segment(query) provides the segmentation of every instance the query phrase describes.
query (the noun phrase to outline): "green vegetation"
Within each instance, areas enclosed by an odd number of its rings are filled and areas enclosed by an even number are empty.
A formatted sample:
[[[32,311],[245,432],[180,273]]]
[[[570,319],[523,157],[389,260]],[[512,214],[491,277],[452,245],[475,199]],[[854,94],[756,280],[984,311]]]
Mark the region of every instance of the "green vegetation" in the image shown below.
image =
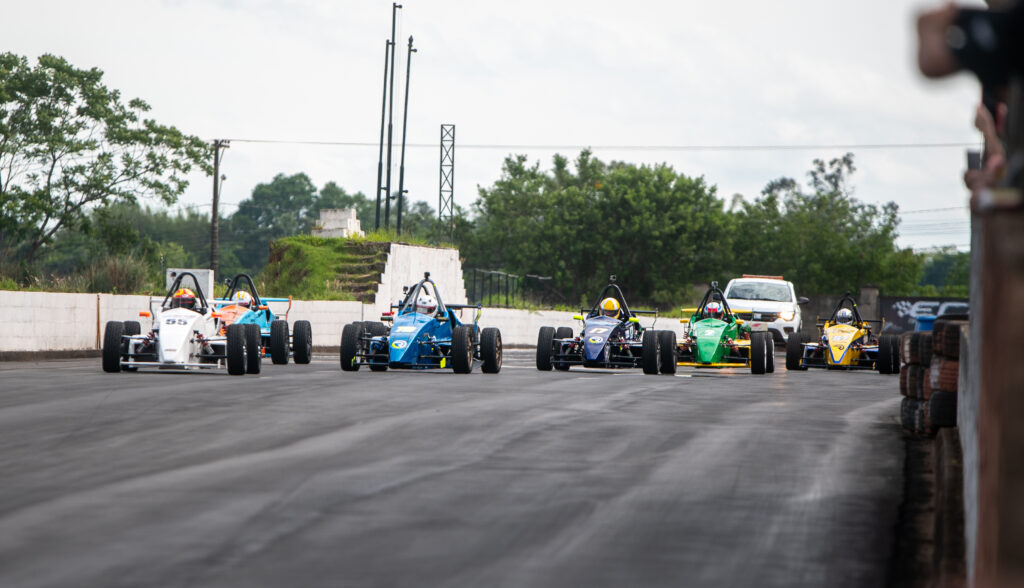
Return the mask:
[[[321,238],[309,236],[296,236],[279,239],[271,244],[269,265],[264,273],[264,289],[269,296],[291,296],[304,299],[372,301],[380,275],[384,269],[390,243],[362,239]]]

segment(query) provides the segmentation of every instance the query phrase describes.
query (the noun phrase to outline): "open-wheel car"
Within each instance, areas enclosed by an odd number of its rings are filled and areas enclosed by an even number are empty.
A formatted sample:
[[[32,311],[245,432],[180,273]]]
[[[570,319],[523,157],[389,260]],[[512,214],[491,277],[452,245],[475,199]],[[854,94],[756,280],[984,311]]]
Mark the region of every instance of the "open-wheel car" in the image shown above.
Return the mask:
[[[875,336],[871,324],[875,323],[883,326],[881,320],[867,320],[863,319],[852,296],[847,292],[837,303],[829,319],[817,325],[819,332],[817,341],[810,341],[804,336],[788,338],[786,349],[786,370],[805,370],[811,367],[835,369],[874,369],[884,374],[899,373],[899,348],[898,337],[894,335]]]

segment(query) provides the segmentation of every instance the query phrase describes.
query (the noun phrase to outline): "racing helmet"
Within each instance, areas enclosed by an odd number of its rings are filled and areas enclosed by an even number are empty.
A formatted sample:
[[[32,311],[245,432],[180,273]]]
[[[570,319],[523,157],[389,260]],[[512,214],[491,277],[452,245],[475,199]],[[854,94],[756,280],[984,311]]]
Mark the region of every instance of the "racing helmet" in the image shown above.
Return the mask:
[[[191,289],[185,288],[180,288],[173,294],[172,307],[193,310],[196,304],[196,295]]]
[[[615,298],[609,297],[602,300],[599,306],[601,314],[608,317],[618,317],[621,309],[620,303]]]
[[[707,304],[705,308],[705,315],[708,317],[722,320],[724,316],[723,305],[719,302],[712,301]]]
[[[841,324],[851,324],[853,320],[854,316],[852,310],[847,308],[843,308],[838,310],[836,314],[836,323]]]
[[[237,291],[232,298],[235,304],[246,307],[250,306],[253,301],[253,297],[248,292],[242,291]]]
[[[416,301],[416,311],[425,314],[431,314],[435,312],[437,307],[437,301],[424,289],[420,291],[420,292]]]

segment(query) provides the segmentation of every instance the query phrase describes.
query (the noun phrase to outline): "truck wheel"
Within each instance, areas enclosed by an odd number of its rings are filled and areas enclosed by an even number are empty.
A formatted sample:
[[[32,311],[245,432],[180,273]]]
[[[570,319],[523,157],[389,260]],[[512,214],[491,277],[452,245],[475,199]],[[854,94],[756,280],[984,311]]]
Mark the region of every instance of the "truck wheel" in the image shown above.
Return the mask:
[[[480,337],[480,354],[483,361],[482,370],[485,373],[499,373],[501,368],[502,360],[502,343],[499,329],[491,327],[482,330]]]
[[[244,325],[245,331],[246,361],[246,373],[255,374],[259,374],[261,370],[262,350],[262,345],[260,328],[257,324],[249,323]]]
[[[461,325],[453,329],[451,350],[452,366],[456,373],[460,373],[467,374],[472,372],[473,366],[472,325]]]
[[[357,323],[352,323],[344,326],[341,337],[340,346],[340,366],[343,371],[358,371],[360,367],[360,363],[356,360],[360,344],[359,337],[362,326]]]
[[[312,335],[310,322],[305,320],[300,320],[294,322],[294,331],[292,335],[293,357],[294,363],[299,364],[309,364],[312,356]]]
[[[659,331],[661,354],[661,363],[660,370],[662,374],[675,374],[677,370],[677,340],[675,331]]]
[[[275,320],[271,323],[270,336],[270,353],[273,364],[284,365],[288,363],[289,349],[289,326],[286,320]]]
[[[102,357],[102,367],[104,372],[113,373],[121,372],[121,366],[122,342],[125,329],[124,324],[118,321],[107,321],[105,329]]]
[[[767,343],[765,339],[766,332],[752,332],[750,342],[750,356],[749,354],[751,373],[753,374],[760,375],[765,373],[767,366]]]
[[[641,362],[644,374],[656,374],[659,372],[661,360],[661,353],[658,332],[650,329],[644,331],[642,338],[642,351]]]
[[[804,349],[803,338],[800,333],[791,333],[786,344],[786,369],[790,371],[804,370],[807,368],[801,366],[801,361]]]
[[[245,375],[246,355],[244,325],[232,324],[227,327],[226,334],[227,366],[229,375]]]
[[[556,330],[552,327],[541,327],[539,331],[536,352],[536,361],[537,369],[541,371],[550,371],[552,368],[553,342]]]

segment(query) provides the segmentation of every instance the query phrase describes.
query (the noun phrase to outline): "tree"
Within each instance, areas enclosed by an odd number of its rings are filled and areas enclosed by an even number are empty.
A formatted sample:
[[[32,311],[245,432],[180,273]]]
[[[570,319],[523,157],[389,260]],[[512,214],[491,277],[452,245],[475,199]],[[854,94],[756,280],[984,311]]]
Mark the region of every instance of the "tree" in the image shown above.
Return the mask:
[[[318,212],[316,207],[317,188],[305,173],[291,175],[277,174],[270,183],[261,183],[254,188],[251,198],[242,201],[230,221],[231,240],[237,245],[236,254],[241,265],[255,271],[265,265],[269,254],[269,242],[276,238],[310,232]]]
[[[32,68],[26,58],[8,52],[0,55],[0,246],[24,256],[27,265],[32,263],[41,247],[49,243],[60,229],[80,223],[91,207],[117,201],[132,202],[142,196],[153,196],[169,205],[187,188],[186,174],[196,165],[209,173],[210,147],[200,139],[142,117],[151,107],[139,98],[123,104],[119,91],[104,87],[100,69],[79,70],[60,57],[44,54]]]

